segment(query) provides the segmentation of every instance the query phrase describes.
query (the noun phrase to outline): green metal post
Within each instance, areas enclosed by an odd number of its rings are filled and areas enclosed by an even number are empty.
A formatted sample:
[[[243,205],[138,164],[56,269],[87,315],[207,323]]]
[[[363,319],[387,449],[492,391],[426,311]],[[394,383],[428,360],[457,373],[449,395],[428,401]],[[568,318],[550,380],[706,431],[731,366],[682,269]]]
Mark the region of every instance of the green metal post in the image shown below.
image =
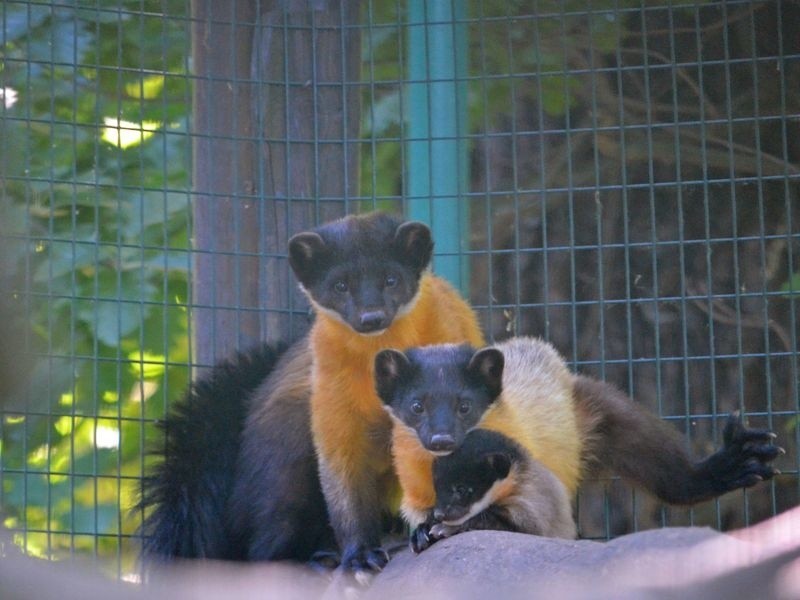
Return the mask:
[[[468,247],[468,204],[464,196],[468,183],[468,148],[465,136],[467,129],[467,65],[466,0],[408,0],[408,14],[407,155],[406,186],[409,218],[425,222],[431,226],[436,246],[434,269],[440,275],[448,279],[464,293],[468,291],[469,265],[463,253]]]

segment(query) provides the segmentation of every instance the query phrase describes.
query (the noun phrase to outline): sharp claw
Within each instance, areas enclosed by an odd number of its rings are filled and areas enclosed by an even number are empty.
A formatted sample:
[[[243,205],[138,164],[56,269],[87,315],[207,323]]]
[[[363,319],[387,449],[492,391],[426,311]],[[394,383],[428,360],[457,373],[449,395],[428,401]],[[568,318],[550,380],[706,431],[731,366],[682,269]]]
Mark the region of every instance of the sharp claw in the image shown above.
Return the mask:
[[[390,558],[388,552],[382,549],[380,549],[377,554],[375,561],[375,565],[377,566],[377,570],[382,570],[389,562]]]
[[[752,442],[762,440],[767,441],[771,441],[776,438],[776,434],[772,431],[760,429],[745,429],[740,432],[740,437],[746,442]]]
[[[319,570],[330,571],[338,567],[341,563],[341,559],[338,553],[331,551],[318,551],[313,554],[309,560],[311,567]]]
[[[753,444],[744,447],[745,453],[749,456],[748,463],[754,459],[762,463],[768,462],[773,460],[782,453],[778,447],[770,445],[751,445]]]
[[[410,548],[414,554],[419,554],[430,545],[430,537],[427,530],[419,526],[412,534],[409,541]]]

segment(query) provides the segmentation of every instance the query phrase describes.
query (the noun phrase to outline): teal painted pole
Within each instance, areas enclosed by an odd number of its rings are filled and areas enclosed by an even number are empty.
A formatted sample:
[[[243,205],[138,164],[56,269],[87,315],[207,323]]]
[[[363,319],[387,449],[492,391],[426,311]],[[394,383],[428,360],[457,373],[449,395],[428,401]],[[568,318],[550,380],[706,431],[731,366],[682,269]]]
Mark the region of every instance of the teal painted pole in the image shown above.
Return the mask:
[[[408,0],[407,46],[408,50],[407,118],[406,191],[409,218],[427,223],[431,226],[435,242],[434,271],[450,281],[464,293],[468,293],[469,263],[463,252],[468,249],[468,203],[464,196],[468,183],[468,145],[465,137],[467,130],[467,34],[464,20],[466,13],[466,0]]]

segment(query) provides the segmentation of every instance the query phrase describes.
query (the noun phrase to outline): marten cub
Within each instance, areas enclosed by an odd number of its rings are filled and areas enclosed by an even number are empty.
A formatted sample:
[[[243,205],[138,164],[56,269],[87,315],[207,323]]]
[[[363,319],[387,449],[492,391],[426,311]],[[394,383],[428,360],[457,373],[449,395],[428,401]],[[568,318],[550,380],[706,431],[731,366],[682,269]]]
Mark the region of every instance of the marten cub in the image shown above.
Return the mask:
[[[516,531],[544,536],[572,539],[576,538],[576,527],[572,514],[571,499],[564,485],[547,469],[518,444],[502,434],[485,429],[472,429],[465,437],[461,446],[454,452],[434,459],[433,474],[436,502],[428,527],[418,527],[411,541],[412,550],[419,553],[435,541],[462,531],[484,529]]]

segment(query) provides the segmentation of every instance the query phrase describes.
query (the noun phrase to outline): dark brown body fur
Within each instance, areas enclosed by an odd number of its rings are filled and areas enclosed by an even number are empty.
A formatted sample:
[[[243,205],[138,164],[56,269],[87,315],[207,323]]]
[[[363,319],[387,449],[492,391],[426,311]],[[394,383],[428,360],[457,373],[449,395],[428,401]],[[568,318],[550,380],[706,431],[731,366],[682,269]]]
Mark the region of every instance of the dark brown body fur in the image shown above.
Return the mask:
[[[318,476],[318,467],[310,432],[310,385],[311,355],[306,337],[291,347],[272,375],[253,394],[250,413],[246,419],[229,513],[234,546],[241,549],[241,555],[233,558],[245,560],[308,560],[316,551],[335,548]]]

